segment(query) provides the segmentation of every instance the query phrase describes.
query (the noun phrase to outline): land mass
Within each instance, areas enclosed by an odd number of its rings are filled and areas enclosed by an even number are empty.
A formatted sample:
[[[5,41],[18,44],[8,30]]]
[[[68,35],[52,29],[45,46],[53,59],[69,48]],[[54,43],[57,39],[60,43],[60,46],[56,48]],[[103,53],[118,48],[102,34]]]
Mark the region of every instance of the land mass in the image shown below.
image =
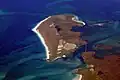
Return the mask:
[[[94,56],[96,53],[94,52],[84,52],[82,55],[82,56],[84,59],[86,63],[87,65],[88,63],[88,67],[85,69],[78,69],[76,70],[76,74],[82,74],[83,76],[82,80],[119,80],[120,78],[120,67],[119,69],[120,63],[120,55],[110,55],[104,56],[104,57],[103,59],[99,59]]]
[[[72,14],[63,14],[61,15],[56,15],[50,16],[37,24],[37,25],[33,30],[39,37],[45,47],[46,51],[46,57],[47,61],[53,61],[57,59],[58,58],[65,57],[70,54],[74,54],[72,53],[80,46],[87,44],[87,42],[81,39],[82,33],[83,32],[76,32],[72,31],[72,27],[74,26],[81,27],[85,25],[86,24],[82,21],[78,20],[78,17]],[[88,65],[87,68],[83,69],[80,68],[76,69],[75,75],[76,74],[83,75],[82,80],[119,80],[120,78],[120,67],[119,69],[120,63],[120,56],[116,55],[107,55],[103,57],[105,58],[96,58],[95,55],[97,53],[93,52],[84,52],[82,55],[83,58],[86,64]],[[103,44],[101,48],[101,45],[97,45],[95,48],[95,49],[99,49],[104,50],[102,49],[110,50],[113,48],[110,46],[105,46]]]
[[[53,61],[58,58],[64,57],[71,53],[73,53],[78,46],[86,44],[86,42],[79,37],[83,34],[79,32],[75,32],[71,30],[73,26],[81,27],[85,25],[86,24],[82,21],[78,20],[78,17],[72,14],[63,14],[61,15],[56,15],[50,16],[39,23],[38,23],[36,27],[32,29],[40,38],[42,42],[46,49],[47,62],[48,61]]]

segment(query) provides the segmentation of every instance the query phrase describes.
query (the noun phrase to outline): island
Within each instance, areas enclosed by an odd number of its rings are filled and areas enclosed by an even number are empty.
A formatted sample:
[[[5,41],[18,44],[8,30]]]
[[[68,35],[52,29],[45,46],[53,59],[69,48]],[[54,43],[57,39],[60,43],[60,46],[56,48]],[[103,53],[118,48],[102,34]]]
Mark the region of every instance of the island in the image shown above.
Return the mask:
[[[33,31],[37,34],[40,39],[45,47],[46,51],[46,57],[47,61],[53,61],[59,58],[64,57],[65,57],[70,54],[74,52],[78,47],[78,46],[86,44],[86,41],[85,41],[80,38],[82,34],[83,33],[77,32],[75,32],[71,30],[73,26],[82,27],[86,24],[83,21],[79,20],[77,16],[72,14],[59,14],[61,15],[56,15],[50,16],[47,18],[46,18],[38,23],[36,27],[31,30]]]

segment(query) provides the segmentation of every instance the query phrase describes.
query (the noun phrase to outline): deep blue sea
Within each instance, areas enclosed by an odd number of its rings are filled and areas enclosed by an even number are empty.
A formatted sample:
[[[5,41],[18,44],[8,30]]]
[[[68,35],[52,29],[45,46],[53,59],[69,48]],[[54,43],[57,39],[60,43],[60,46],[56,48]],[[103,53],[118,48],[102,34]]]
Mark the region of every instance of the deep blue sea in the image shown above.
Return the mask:
[[[71,59],[67,61],[64,61],[60,59],[56,61],[51,63],[47,63],[45,60],[45,51],[44,47],[40,41],[40,39],[36,35],[31,29],[35,27],[37,23],[46,18],[49,16],[59,14],[70,13],[77,15],[79,18],[87,23],[87,21],[103,21],[104,23],[104,20],[111,21],[120,21],[120,1],[118,0],[18,0],[0,0],[0,80],[72,80],[77,76],[72,73],[72,70],[76,68],[79,65],[83,65],[83,61],[78,59],[78,58]],[[112,36],[119,36],[120,31],[120,27],[116,27],[113,23],[113,26],[107,27],[101,29],[98,27],[90,27],[83,29],[76,29],[79,31],[86,32],[86,34],[82,38],[89,41],[89,49],[91,50],[92,46],[99,41],[107,39]],[[80,53],[84,50],[84,46],[82,46],[75,54]]]

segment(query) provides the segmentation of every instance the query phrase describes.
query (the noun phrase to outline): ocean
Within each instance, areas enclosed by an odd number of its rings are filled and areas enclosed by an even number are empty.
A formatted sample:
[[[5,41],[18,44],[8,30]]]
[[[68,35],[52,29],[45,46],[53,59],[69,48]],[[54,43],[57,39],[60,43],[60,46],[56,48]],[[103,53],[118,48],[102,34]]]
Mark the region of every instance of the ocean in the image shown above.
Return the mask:
[[[78,76],[72,73],[75,68],[79,66],[84,66],[83,63],[82,59],[80,60],[77,58],[69,59],[65,61],[62,59],[60,59],[54,62],[48,63],[45,60],[46,56],[44,47],[38,37],[32,30],[37,24],[39,22],[45,18],[52,15],[68,13],[74,14],[78,16],[81,20],[85,21],[89,26],[89,21],[92,21],[96,23],[99,21],[106,21],[104,20],[116,22],[114,21],[120,21],[120,5],[119,7],[120,1],[118,0],[67,0],[37,0],[22,0],[18,1],[12,0],[13,1],[8,0],[0,1],[0,80],[78,80]],[[82,32],[86,32],[86,33],[83,37],[83,39],[88,40],[90,49],[90,51],[95,42],[96,43],[105,39],[108,39],[109,37],[118,35],[119,32],[120,34],[120,28],[114,25],[117,25],[117,23],[113,24],[112,26],[106,27],[101,29],[97,27],[90,27],[83,29],[77,30]],[[84,51],[84,45],[81,49],[81,46],[76,53],[76,54],[81,53]]]

